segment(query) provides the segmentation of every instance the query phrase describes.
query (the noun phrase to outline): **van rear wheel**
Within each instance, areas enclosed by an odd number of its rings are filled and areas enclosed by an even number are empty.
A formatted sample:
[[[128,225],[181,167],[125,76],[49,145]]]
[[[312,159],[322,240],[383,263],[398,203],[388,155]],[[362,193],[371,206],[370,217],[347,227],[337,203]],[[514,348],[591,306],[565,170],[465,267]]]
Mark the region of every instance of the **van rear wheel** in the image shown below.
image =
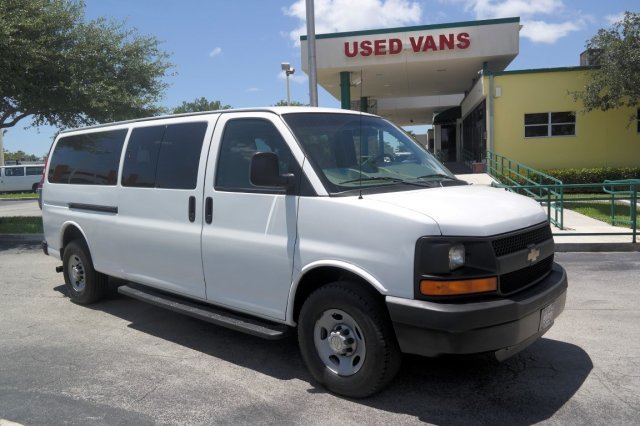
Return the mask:
[[[88,304],[93,303],[101,299],[104,294],[107,282],[107,276],[94,270],[89,250],[86,244],[83,240],[74,240],[65,247],[63,258],[63,271],[67,292],[72,301],[81,304]]]
[[[305,302],[300,313],[298,328],[298,340],[303,359],[314,378],[333,392],[349,397],[360,398],[366,397],[380,390],[394,378],[400,368],[401,354],[388,315],[383,304],[368,291],[351,282],[336,282],[320,288],[310,295]]]

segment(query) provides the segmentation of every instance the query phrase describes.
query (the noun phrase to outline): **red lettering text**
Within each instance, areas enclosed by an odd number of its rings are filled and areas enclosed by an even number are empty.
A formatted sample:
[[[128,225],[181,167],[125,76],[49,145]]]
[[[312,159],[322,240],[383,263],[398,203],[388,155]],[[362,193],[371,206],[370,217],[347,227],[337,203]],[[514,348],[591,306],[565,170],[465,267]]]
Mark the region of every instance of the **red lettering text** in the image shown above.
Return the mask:
[[[375,40],[374,43],[374,52],[375,56],[386,55],[386,40]]]
[[[437,51],[438,50],[434,39],[432,36],[427,36],[425,40],[425,43],[422,49],[423,53],[429,50]]]
[[[410,37],[410,41],[413,51],[417,53],[418,52],[422,49],[421,48],[423,41],[424,37],[422,36],[420,36],[417,40],[413,37]]]
[[[356,56],[358,52],[358,42],[353,42],[353,51],[350,51],[349,46],[350,43],[349,42],[345,42],[344,45],[344,52],[346,56],[351,58]]]
[[[403,47],[402,42],[400,39],[390,39],[389,42],[389,53],[392,54],[396,54],[401,53]]]
[[[450,49],[454,49],[454,45],[455,41],[454,38],[454,34],[452,34],[444,35],[444,34],[439,36],[439,49],[441,50]]]
[[[371,55],[373,51],[372,46],[372,42],[368,40],[365,40],[360,43],[361,48],[360,49],[360,54],[363,56],[369,56]]]
[[[457,41],[459,42],[456,46],[461,49],[465,49],[469,47],[470,45],[470,35],[467,33],[461,33],[457,35]]]

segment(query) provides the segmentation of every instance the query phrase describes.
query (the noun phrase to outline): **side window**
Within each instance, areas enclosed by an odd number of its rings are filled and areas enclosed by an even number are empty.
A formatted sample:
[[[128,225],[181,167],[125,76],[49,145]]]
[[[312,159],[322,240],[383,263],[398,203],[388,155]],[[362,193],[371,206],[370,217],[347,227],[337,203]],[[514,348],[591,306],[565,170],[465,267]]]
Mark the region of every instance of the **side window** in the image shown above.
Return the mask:
[[[52,183],[69,184],[104,185],[116,185],[121,152],[128,129],[89,133],[80,135],[67,136],[60,138],[51,156],[50,165],[48,172],[48,181]]]
[[[5,176],[8,177],[16,177],[23,176],[25,175],[24,168],[25,167],[8,167],[6,168],[5,169]]]
[[[127,147],[123,169],[122,185],[132,187],[143,187],[175,189],[195,189],[197,185],[198,168],[204,137],[207,127],[207,122],[198,122],[137,128],[133,130]]]
[[[26,167],[26,175],[32,176],[35,175],[41,175],[43,170],[43,167],[41,166],[36,166],[34,167]]]
[[[251,185],[249,176],[251,159],[256,152],[273,152],[278,155],[280,172],[281,174],[289,172],[292,165],[291,152],[279,132],[271,122],[261,119],[235,119],[228,122],[224,130],[218,159],[215,186],[216,190],[248,192],[261,192],[265,189]],[[272,192],[271,187],[267,192]]]
[[[128,144],[123,165],[122,186],[139,187],[155,187],[155,177],[160,147],[166,126],[152,126],[133,129]]]

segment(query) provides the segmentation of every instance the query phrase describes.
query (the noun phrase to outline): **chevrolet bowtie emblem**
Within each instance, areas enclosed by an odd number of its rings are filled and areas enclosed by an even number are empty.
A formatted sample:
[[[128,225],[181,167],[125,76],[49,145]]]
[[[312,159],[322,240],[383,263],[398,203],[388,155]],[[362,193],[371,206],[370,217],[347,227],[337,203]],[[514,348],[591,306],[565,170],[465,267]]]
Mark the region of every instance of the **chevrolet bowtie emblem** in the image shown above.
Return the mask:
[[[535,263],[540,255],[540,250],[534,247],[531,247],[529,250],[527,257],[528,262],[531,263]]]

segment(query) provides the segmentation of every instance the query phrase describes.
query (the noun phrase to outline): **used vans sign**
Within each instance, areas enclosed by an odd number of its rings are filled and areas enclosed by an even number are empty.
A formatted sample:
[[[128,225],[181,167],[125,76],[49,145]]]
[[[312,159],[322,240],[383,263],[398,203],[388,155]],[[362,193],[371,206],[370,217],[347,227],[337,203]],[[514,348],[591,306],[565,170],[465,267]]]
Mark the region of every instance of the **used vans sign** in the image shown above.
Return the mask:
[[[417,53],[459,49],[466,49],[471,45],[470,33],[462,32],[455,34],[453,33],[447,34],[419,36],[413,36],[409,37],[410,46],[404,46],[402,40],[398,38],[369,40],[356,41],[344,43],[344,53],[346,57],[352,58],[358,56],[368,57],[372,55],[376,56],[393,55],[401,53],[406,48],[410,48],[412,52]]]

